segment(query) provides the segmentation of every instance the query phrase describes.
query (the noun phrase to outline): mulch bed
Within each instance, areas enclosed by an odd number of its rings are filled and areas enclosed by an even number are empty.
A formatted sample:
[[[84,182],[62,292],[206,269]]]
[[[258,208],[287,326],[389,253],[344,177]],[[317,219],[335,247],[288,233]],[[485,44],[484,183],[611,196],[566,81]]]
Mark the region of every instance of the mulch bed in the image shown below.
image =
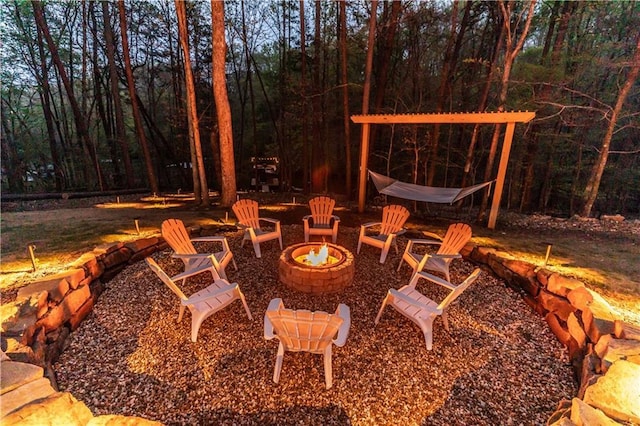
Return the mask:
[[[341,293],[330,295],[310,295],[294,292],[278,281],[277,267],[280,250],[275,240],[262,244],[263,257],[257,260],[249,243],[241,248],[241,232],[226,233],[240,270],[227,269],[230,281],[239,283],[255,319],[250,322],[238,301],[203,322],[196,344],[190,341],[191,316],[187,311],[181,323],[177,323],[179,300],[141,261],[127,268],[109,283],[90,315],[68,339],[68,346],[54,367],[60,391],[69,391],[97,414],[120,414],[157,420],[166,424],[356,424],[449,425],[544,424],[562,399],[576,395],[576,384],[564,349],[545,324],[512,290],[486,272],[450,307],[450,332],[445,331],[440,318],[434,323],[434,349],[428,352],[420,329],[388,306],[376,327],[373,320],[388,289],[401,287],[409,282],[410,270],[406,265],[396,273],[401,254],[392,251],[384,265],[379,264],[379,250],[366,246],[356,255],[358,228],[341,227],[338,242],[355,254],[356,270],[353,284]],[[282,297],[286,308],[334,311],[340,302],[350,306],[352,323],[347,344],[333,350],[333,388],[325,390],[322,355],[286,352],[279,385],[271,382],[278,343],[263,339],[263,316],[271,298]],[[153,256],[171,276],[182,271],[182,264],[166,251]],[[284,246],[303,241],[302,225],[283,226]],[[451,280],[459,284],[475,267],[463,260],[455,260]],[[417,289],[435,300],[441,300],[447,292],[421,280]],[[189,294],[206,285],[209,275],[189,279],[184,292]]]

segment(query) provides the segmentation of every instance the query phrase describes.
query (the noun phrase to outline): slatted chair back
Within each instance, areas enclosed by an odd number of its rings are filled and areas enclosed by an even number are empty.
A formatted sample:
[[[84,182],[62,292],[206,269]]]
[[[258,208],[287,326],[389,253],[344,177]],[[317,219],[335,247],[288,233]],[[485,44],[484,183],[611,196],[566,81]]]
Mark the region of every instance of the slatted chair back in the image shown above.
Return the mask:
[[[382,217],[382,221],[380,227],[380,235],[386,235],[398,233],[403,227],[410,215],[410,212],[404,207],[400,205],[388,205],[383,208]]]
[[[266,314],[273,325],[276,335],[287,351],[304,351],[314,353],[323,353],[327,346],[331,345],[334,338],[343,322],[343,319],[338,316],[321,311],[312,312],[307,310],[293,310],[284,308],[276,311],[267,311]]]
[[[468,224],[460,223],[457,223],[450,225],[436,254],[458,254],[460,251],[471,238],[472,234],[472,229]]]
[[[335,200],[326,196],[320,196],[312,198],[309,202],[309,206],[313,220],[313,227],[321,226],[329,227],[333,215],[333,211],[335,206]]]
[[[190,236],[183,222],[178,219],[167,219],[162,223],[161,228],[162,236],[172,249],[174,252],[184,254],[198,254],[190,239]]]
[[[248,199],[242,199],[233,204],[232,209],[239,223],[247,227],[252,228],[258,230],[260,229],[259,214],[259,205],[257,201]]]

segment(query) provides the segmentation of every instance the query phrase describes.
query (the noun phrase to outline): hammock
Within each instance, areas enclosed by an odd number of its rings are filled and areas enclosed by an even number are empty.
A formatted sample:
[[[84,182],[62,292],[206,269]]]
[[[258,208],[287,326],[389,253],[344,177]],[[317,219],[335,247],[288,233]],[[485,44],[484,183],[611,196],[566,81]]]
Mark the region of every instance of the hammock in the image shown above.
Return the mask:
[[[461,199],[487,186],[491,185],[494,181],[489,181],[472,186],[463,188],[448,188],[424,186],[403,182],[368,170],[368,171],[379,193],[405,199],[427,202],[448,204],[452,204]]]

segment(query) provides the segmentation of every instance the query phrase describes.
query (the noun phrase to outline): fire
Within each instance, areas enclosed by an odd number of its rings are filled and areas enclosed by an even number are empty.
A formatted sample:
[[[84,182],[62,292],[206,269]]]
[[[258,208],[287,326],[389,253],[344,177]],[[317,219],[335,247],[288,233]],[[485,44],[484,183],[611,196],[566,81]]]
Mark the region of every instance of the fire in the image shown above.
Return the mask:
[[[329,258],[328,248],[326,244],[323,244],[320,248],[317,254],[315,253],[314,248],[310,250],[308,255],[306,255],[305,262],[313,266],[321,266],[326,264]]]

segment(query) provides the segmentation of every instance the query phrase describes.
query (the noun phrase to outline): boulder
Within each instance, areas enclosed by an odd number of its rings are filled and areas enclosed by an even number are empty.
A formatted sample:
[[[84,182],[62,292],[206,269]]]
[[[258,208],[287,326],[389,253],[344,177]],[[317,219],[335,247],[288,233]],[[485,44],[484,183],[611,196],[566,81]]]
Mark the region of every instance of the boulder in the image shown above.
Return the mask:
[[[616,426],[621,424],[606,416],[602,411],[592,407],[577,398],[573,398],[572,403],[570,420],[577,426]]]
[[[596,383],[586,389],[583,400],[588,404],[603,411],[609,417],[615,420],[635,424],[640,424],[640,393],[638,390],[640,387],[640,365],[623,360],[619,360],[611,365],[606,374],[598,379]]]
[[[602,361],[601,367],[603,372],[606,372],[613,363],[619,360],[624,360],[640,365],[640,341],[623,339],[610,339],[606,349],[601,357]]]
[[[55,393],[46,398],[37,400],[10,414],[2,419],[2,426],[36,426],[51,425],[82,426],[86,425],[93,417],[93,415],[87,406],[73,397],[70,393],[66,392]]]

